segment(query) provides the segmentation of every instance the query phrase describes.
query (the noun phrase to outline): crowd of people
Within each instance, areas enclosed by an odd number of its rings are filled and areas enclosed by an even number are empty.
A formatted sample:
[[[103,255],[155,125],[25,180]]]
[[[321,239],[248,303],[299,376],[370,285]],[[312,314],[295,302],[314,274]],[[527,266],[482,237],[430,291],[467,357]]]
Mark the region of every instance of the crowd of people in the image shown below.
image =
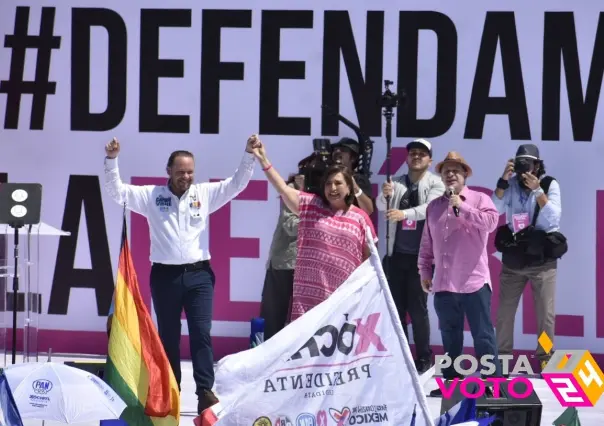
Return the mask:
[[[265,145],[256,134],[248,139],[241,163],[233,176],[221,182],[194,184],[194,154],[176,150],[167,161],[167,185],[138,187],[121,182],[117,164],[120,143],[115,138],[105,146],[106,189],[117,203],[148,218],[151,240],[151,287],[159,334],[179,384],[180,380],[180,313],[184,307],[188,323],[199,413],[218,401],[212,390],[214,378],[210,332],[215,277],[210,264],[210,253],[201,234],[207,232],[207,216],[237,196],[250,181],[256,162],[282,199],[266,269],[260,315],[265,321],[265,339],[273,338],[284,327],[327,299],[369,256],[368,240],[378,241],[370,216],[376,208],[391,222],[383,264],[403,328],[407,335],[407,313],[411,319],[417,371],[421,374],[433,366],[427,296],[434,293],[434,307],[439,320],[442,344],[452,359],[463,353],[464,320],[468,320],[477,356],[507,354],[513,350],[514,319],[521,294],[530,280],[533,289],[539,330],[554,338],[556,263],[567,250],[566,240],[559,230],[561,212],[560,187],[555,179],[547,175],[536,145],[520,145],[514,159],[506,160],[505,169],[491,197],[466,186],[473,169],[459,153],[451,152],[431,170],[433,153],[431,142],[421,138],[407,144],[407,172],[384,182],[380,193],[374,199],[368,177],[357,172],[361,149],[356,141],[346,137],[332,147],[332,159],[315,191],[310,191],[306,175],[300,171],[285,180],[272,165]],[[491,279],[488,264],[487,244],[489,235],[496,231],[496,248],[502,252],[503,263],[496,328],[491,320]],[[544,365],[551,355],[537,345],[537,355]],[[449,381],[459,377],[453,369],[445,369],[442,376]],[[499,217],[505,213],[506,225],[497,228]],[[500,364],[493,374],[502,375]]]

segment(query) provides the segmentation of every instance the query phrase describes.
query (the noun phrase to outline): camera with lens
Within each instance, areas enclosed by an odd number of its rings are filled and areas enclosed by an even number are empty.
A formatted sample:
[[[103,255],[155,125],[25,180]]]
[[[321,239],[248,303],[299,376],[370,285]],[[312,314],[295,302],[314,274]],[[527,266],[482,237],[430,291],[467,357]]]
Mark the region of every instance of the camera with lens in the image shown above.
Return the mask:
[[[534,164],[534,161],[530,159],[526,158],[516,158],[514,164],[514,171],[517,175],[521,175],[525,173],[529,172]]]
[[[318,155],[330,157],[332,150],[331,143],[330,139],[326,138],[314,138],[313,141],[313,152]]]
[[[299,174],[304,175],[305,187],[303,191],[319,195],[322,191],[321,184],[324,173],[332,163],[332,148],[330,139],[324,138],[315,138],[313,141],[313,154],[299,164]]]

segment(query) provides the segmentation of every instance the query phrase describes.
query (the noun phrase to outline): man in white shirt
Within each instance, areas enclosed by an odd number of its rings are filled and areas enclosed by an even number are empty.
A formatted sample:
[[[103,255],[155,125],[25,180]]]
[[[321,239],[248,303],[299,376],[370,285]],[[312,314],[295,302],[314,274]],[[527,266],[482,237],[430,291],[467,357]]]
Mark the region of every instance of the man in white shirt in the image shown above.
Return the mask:
[[[149,225],[151,246],[150,260],[152,264],[150,283],[153,303],[157,318],[159,334],[179,386],[181,381],[180,357],[181,313],[184,308],[187,320],[199,413],[218,402],[212,390],[214,382],[213,357],[210,332],[211,328],[215,277],[209,262],[208,237],[208,216],[229,202],[246,188],[252,176],[255,160],[252,150],[254,146],[254,138],[248,139],[245,155],[234,175],[220,182],[194,184],[194,155],[187,151],[175,151],[170,155],[167,165],[168,180],[166,185],[154,185],[138,186],[123,183],[119,175],[117,157],[121,147],[115,138],[105,146],[105,188],[114,200],[128,209],[146,217]]]

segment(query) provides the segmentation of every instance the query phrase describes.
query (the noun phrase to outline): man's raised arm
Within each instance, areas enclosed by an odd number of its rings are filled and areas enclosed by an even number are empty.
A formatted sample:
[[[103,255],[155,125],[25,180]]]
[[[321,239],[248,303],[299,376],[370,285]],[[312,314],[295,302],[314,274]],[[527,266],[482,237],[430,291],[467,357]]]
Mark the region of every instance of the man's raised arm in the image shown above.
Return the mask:
[[[210,214],[219,209],[241,193],[247,186],[252,177],[256,160],[251,150],[251,146],[249,142],[240,164],[233,176],[219,182],[205,183],[201,187],[206,187],[208,191],[208,213]]]
[[[123,183],[120,177],[119,173],[117,157],[120,151],[120,145],[116,138],[115,138],[105,146],[106,155],[105,162],[105,188],[113,200],[119,204],[126,204],[126,208],[130,210],[145,216],[147,215],[150,195],[152,186],[137,186]]]

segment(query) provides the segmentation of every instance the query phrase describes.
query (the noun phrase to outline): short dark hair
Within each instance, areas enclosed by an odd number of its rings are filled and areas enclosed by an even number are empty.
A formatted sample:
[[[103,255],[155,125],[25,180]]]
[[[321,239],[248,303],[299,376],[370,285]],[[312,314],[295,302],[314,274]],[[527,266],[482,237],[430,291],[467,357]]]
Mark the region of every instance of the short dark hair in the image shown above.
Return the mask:
[[[327,168],[327,169],[324,173],[321,183],[321,187],[320,196],[323,202],[327,205],[331,204],[325,195],[325,187],[329,178],[339,173],[343,175],[344,179],[350,190],[349,195],[345,199],[346,206],[349,207],[353,204],[355,199],[354,190],[353,178],[351,173],[348,168],[344,166],[339,164],[335,164]]]
[[[172,152],[169,157],[167,165],[168,168],[172,167],[174,162],[177,157],[186,157],[194,159],[194,155],[190,152],[185,150],[178,150],[173,152]]]

